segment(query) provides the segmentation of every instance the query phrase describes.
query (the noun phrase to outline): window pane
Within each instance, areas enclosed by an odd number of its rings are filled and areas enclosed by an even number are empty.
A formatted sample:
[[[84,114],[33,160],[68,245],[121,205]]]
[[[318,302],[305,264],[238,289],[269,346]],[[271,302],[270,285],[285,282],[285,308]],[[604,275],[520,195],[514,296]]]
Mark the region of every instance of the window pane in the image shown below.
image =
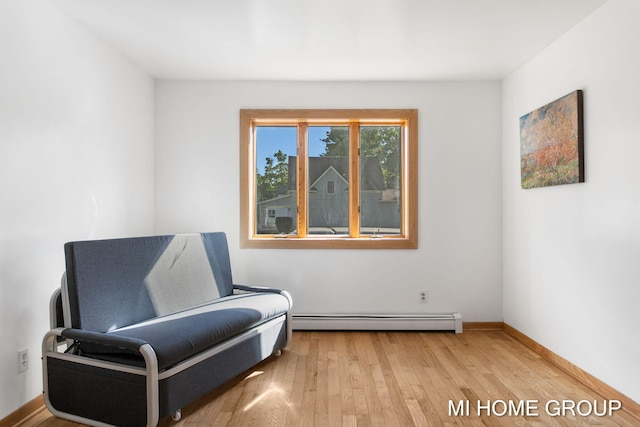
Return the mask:
[[[348,157],[349,143],[349,126],[308,126],[308,179],[309,185],[308,196],[308,235],[349,234],[349,161]]]
[[[401,126],[361,126],[360,131],[360,234],[396,235],[401,233],[402,204],[401,199],[401,130]]]
[[[296,172],[295,161],[297,154],[297,128],[293,126],[258,126],[256,130],[256,214],[255,218],[257,234],[289,234],[297,228],[296,220],[297,216],[296,207],[295,176]]]

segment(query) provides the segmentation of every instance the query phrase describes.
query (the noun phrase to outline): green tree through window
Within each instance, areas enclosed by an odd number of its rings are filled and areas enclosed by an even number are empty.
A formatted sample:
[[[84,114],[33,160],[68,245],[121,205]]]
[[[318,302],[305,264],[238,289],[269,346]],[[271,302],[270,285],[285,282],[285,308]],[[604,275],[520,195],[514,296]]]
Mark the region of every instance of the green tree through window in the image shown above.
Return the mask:
[[[275,198],[277,195],[286,193],[288,182],[288,161],[287,154],[282,152],[282,150],[278,150],[272,157],[265,158],[265,164],[263,174],[258,170],[256,174],[257,180],[257,201],[260,202]]]

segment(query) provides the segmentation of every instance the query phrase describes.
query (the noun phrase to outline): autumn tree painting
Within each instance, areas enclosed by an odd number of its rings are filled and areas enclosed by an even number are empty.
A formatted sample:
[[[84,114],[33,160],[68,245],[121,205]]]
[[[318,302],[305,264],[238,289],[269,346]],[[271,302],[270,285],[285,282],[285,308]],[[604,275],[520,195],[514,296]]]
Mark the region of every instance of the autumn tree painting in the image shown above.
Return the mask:
[[[584,182],[582,100],[582,91],[578,90],[520,117],[521,172],[521,182],[522,188],[531,188],[573,183]]]

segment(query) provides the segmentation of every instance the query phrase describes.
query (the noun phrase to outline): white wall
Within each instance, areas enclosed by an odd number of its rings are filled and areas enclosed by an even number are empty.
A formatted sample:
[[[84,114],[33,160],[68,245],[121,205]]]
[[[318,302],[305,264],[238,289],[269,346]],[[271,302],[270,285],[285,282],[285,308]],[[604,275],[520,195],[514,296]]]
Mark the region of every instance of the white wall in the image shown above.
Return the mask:
[[[119,55],[96,40],[61,13],[47,0],[0,0],[0,50],[2,54],[0,70],[0,326],[0,419],[42,393],[40,354],[41,339],[49,328],[48,301],[64,269],[63,243],[72,240],[147,233],[153,232],[153,81]],[[30,367],[26,373],[17,374],[17,350],[29,347]]]
[[[163,233],[222,230],[228,232],[235,282],[246,284],[280,286],[294,295],[294,313],[431,313],[460,311],[465,321],[502,321],[501,181],[500,82],[454,83],[345,83],[199,82],[157,81],[156,89],[156,231]],[[239,112],[240,108],[419,108],[419,250],[281,250],[239,249]],[[423,289],[430,291],[430,303],[418,303],[418,292]]]
[[[636,0],[610,0],[599,9],[542,53],[503,81],[504,315],[505,322],[640,403],[640,341],[637,336],[640,323],[640,184],[638,164],[640,157],[640,57],[637,53],[640,45],[640,3]],[[527,190],[520,189],[519,162],[519,117],[576,89],[584,90],[586,183]]]

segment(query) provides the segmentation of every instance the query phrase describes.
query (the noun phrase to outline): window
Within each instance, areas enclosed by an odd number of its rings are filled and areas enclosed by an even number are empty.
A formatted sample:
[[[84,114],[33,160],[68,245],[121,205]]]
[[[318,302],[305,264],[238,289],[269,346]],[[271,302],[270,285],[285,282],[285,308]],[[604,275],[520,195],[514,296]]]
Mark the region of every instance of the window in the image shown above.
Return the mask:
[[[417,110],[240,110],[241,206],[241,245],[248,248],[417,248]]]

